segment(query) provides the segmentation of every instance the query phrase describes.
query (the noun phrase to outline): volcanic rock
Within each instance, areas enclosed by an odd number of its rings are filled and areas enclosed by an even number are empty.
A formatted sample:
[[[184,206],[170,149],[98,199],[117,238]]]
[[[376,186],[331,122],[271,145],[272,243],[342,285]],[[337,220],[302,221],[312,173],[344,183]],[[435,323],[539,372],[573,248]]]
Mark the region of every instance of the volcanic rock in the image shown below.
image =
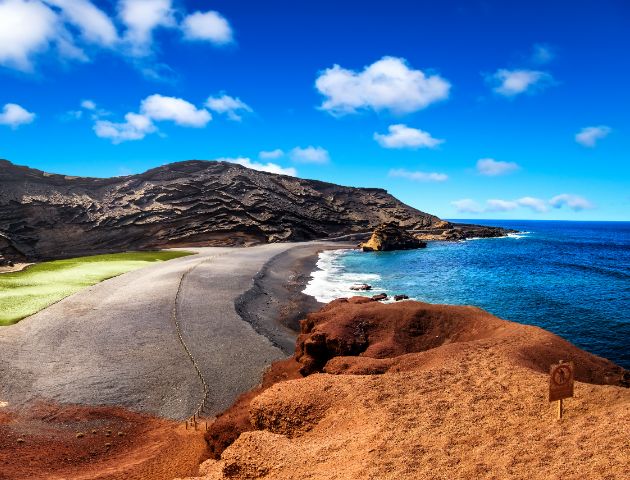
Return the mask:
[[[406,295],[404,294],[400,294],[398,295],[394,295],[394,299],[395,301],[399,301],[407,299],[409,299],[410,298]]]
[[[373,297],[370,298],[375,301],[379,301],[384,300],[388,298],[387,294],[383,293],[382,293],[371,296]]]
[[[474,307],[435,305],[412,301],[384,305],[364,297],[335,300],[304,319],[294,358],[275,363],[270,371],[294,372],[275,384],[259,391],[239,407],[250,416],[247,428],[217,459],[204,462],[198,478],[213,479],[376,478],[406,479],[411,478],[583,478],[585,471],[593,478],[625,479],[627,475],[627,426],[630,419],[630,390],[621,387],[628,372],[607,360],[588,353],[540,328],[505,321]],[[565,419],[561,422],[555,420],[555,407],[548,402],[549,367],[560,360],[573,361],[576,368],[575,397],[565,401]],[[294,377],[297,367],[305,373],[319,373],[302,378]]]
[[[372,289],[372,286],[367,284],[357,284],[359,285],[354,285],[350,287],[350,290],[357,291],[367,291]]]
[[[408,233],[406,228],[393,221],[378,225],[368,242],[361,243],[359,246],[364,252],[377,251],[406,250],[421,248],[425,248],[427,244]]]
[[[437,217],[409,207],[380,188],[355,188],[252,170],[230,162],[186,161],[162,166],[137,175],[109,178],[82,178],[46,173],[0,160],[0,255],[13,260],[56,258],[100,252],[179,246],[210,245],[246,245],[269,242],[310,240],[369,231],[382,222],[393,219],[405,228],[420,229],[439,221]]]

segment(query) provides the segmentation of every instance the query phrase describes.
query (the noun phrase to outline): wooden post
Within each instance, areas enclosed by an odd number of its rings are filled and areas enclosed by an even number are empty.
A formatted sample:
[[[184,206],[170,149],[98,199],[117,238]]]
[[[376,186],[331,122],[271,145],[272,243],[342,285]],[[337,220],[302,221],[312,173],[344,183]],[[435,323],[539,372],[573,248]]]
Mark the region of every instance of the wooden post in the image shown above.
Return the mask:
[[[557,418],[558,420],[562,420],[563,412],[563,399],[559,399],[557,402]]]

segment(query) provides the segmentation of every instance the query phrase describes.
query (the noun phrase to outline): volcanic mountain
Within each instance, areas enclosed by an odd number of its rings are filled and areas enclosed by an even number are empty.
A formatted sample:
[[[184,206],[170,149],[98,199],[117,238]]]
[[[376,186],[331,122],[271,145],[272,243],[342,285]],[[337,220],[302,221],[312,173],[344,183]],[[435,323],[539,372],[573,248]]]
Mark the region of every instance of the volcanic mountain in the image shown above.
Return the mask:
[[[246,245],[269,242],[310,240],[368,231],[384,221],[396,221],[406,229],[423,229],[439,223],[439,218],[406,205],[381,188],[355,188],[252,170],[234,163],[192,160],[169,164],[135,175],[107,178],[76,177],[48,173],[0,160],[0,256],[10,260],[35,260],[66,257],[101,252],[189,245]]]

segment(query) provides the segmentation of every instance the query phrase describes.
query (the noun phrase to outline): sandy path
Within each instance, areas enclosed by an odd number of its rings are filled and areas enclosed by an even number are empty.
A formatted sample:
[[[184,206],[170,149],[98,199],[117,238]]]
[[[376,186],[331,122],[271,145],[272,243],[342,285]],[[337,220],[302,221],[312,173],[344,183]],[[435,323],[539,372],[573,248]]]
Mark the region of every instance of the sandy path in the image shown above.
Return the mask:
[[[11,407],[26,405],[38,398],[64,403],[77,403],[89,405],[117,405],[169,418],[181,419],[191,415],[203,393],[200,381],[178,339],[171,316],[175,297],[183,274],[178,312],[183,338],[196,359],[210,388],[209,403],[211,412],[219,412],[231,404],[237,395],[258,383],[262,370],[274,360],[283,356],[282,352],[238,316],[233,301],[252,285],[252,278],[270,258],[292,247],[296,244],[273,244],[250,248],[198,248],[198,254],[157,264],[119,276],[88,288],[14,325],[0,329],[0,401],[8,402]]]

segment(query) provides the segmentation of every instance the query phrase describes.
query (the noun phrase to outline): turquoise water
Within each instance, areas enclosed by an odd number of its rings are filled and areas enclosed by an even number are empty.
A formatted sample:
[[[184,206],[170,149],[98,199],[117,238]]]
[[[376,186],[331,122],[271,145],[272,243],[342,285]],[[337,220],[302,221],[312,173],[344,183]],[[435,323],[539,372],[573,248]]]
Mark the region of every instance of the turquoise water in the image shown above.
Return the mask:
[[[349,288],[353,283],[364,282],[373,285],[371,294],[383,291],[389,294],[404,293],[417,300],[435,303],[476,305],[504,319],[539,326],[557,334],[586,350],[610,359],[630,369],[630,222],[489,221],[469,222],[517,229],[525,233],[506,238],[469,240],[464,242],[430,242],[425,250],[367,253],[345,250],[322,254],[318,263],[319,271],[315,272],[305,292],[323,301],[352,294]]]

